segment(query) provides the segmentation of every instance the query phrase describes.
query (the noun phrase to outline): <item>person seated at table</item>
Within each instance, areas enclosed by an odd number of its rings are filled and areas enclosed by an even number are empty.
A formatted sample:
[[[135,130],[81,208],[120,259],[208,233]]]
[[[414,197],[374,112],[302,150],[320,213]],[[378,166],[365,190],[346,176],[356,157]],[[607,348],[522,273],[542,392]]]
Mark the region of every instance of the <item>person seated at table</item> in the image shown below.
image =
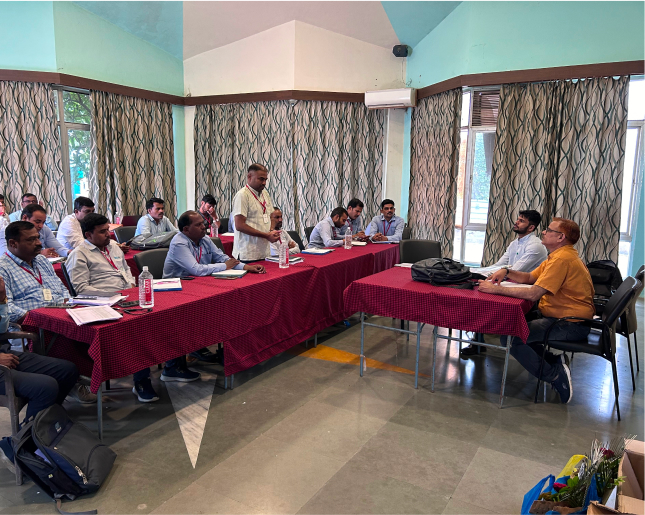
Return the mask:
[[[71,252],[65,264],[73,286],[78,294],[89,293],[93,291],[114,292],[134,287],[136,283],[129,266],[126,261],[123,253],[116,242],[110,238],[109,221],[105,216],[95,213],[91,213],[86,215],[80,223],[85,239],[76,249]],[[153,402],[160,399],[151,385],[150,372],[147,368],[133,375],[134,385],[132,390],[140,402]]]
[[[40,240],[43,247],[41,254],[49,258],[53,258],[61,256],[66,257],[68,252],[58,241],[54,236],[52,231],[45,225],[46,216],[46,212],[44,208],[38,204],[30,204],[23,209],[22,220],[31,222],[36,228],[39,233]],[[6,252],[7,248],[5,236],[5,232],[6,226],[0,229],[0,254]]]
[[[342,207],[337,207],[331,212],[329,216],[318,223],[314,228],[310,236],[307,248],[315,248],[338,247],[343,246],[344,233],[348,230],[346,223],[348,218],[348,214],[346,209]]]
[[[362,224],[362,216],[361,216],[364,206],[363,202],[356,198],[354,198],[349,201],[347,208],[348,217],[347,222],[348,228],[352,231],[353,239],[361,241],[365,241],[369,238],[365,234]]]
[[[95,203],[90,199],[83,196],[79,196],[74,201],[74,206],[73,213],[66,216],[61,222],[56,238],[70,252],[83,243],[84,239],[80,223],[85,216],[95,211]]]
[[[202,198],[200,206],[198,212],[202,217],[206,226],[207,234],[210,234],[211,230],[211,226],[214,224],[217,229],[219,230],[221,224],[217,214],[216,209],[217,203],[214,197],[210,194],[205,194]]]
[[[11,374],[15,396],[28,400],[25,421],[34,416],[44,409],[56,403],[61,404],[77,382],[79,375],[77,368],[73,363],[61,359],[39,355],[35,353],[12,351],[9,343],[5,343],[0,346],[0,364],[12,370]],[[7,332],[9,323],[8,300],[4,280],[0,276],[0,333]],[[14,474],[14,455],[12,446],[11,437],[4,437],[0,443],[0,447],[3,452],[2,461]],[[4,375],[5,371],[0,371],[0,395],[6,395]]]
[[[274,210],[271,215],[271,231],[280,231],[280,240],[271,243],[271,256],[278,256],[279,252],[279,246],[282,242],[286,242],[289,248],[289,254],[298,254],[301,250],[296,242],[291,237],[287,231],[283,229],[283,214],[279,207],[274,207]]]
[[[374,217],[371,222],[366,233],[372,241],[392,241],[397,242],[401,241],[405,223],[403,218],[395,215],[395,205],[393,200],[386,199],[381,202],[381,214]]]
[[[0,226],[4,227],[10,223],[9,216],[6,212],[5,205],[5,199],[4,195],[0,194]]]
[[[163,199],[153,197],[146,202],[146,206],[147,214],[139,219],[135,233],[135,236],[142,235],[147,237],[151,236],[155,236],[163,232],[176,231],[176,229],[170,221],[164,214],[165,202]]]
[[[189,276],[207,276],[213,273],[229,269],[246,270],[252,273],[266,273],[263,265],[245,264],[224,254],[206,235],[206,229],[201,215],[195,211],[187,211],[178,218],[179,233],[172,238],[163,269],[163,278],[173,278]],[[199,373],[189,370],[186,366],[185,356],[177,359],[168,361],[161,376],[162,381],[193,381],[200,377]],[[211,363],[217,362],[217,355],[204,348],[190,354],[195,358]]]
[[[593,300],[594,290],[590,274],[573,246],[580,238],[580,227],[572,220],[555,217],[542,234],[542,242],[549,252],[548,258],[532,272],[522,272],[504,268],[494,273],[486,281],[480,281],[479,288],[480,292],[502,295],[539,302],[538,307],[541,318],[528,322],[530,332],[526,344],[518,337],[512,339],[510,353],[532,376],[538,377],[543,351],[543,340],[547,330],[556,319],[566,317],[593,318],[595,311]],[[562,403],[570,403],[572,396],[572,382],[569,368],[565,360],[565,355],[557,356],[547,351],[540,380],[551,383],[559,394]],[[586,340],[591,328],[578,322],[562,322],[551,331],[550,336],[553,340],[577,341]],[[506,279],[521,284],[530,284],[530,288],[503,287],[499,283]],[[506,337],[502,337],[502,345],[506,345]]]
[[[489,267],[471,269],[472,272],[488,276],[504,267],[514,271],[530,272],[539,266],[547,257],[547,249],[534,233],[541,222],[541,215],[534,210],[519,211],[519,215],[512,229],[518,237],[511,243],[502,257],[494,264]],[[463,348],[460,353],[462,357],[474,355],[487,350],[485,346],[470,345]]]
[[[14,323],[21,324],[30,310],[46,306],[52,303],[62,303],[65,299],[70,297],[69,293],[54,271],[53,267],[45,257],[40,254],[42,247],[37,229],[31,222],[25,221],[12,222],[6,229],[5,234],[8,251],[0,256],[0,275],[4,280],[6,288],[9,320]],[[71,391],[71,395],[82,403],[91,403],[96,402],[96,395],[90,392],[89,387],[77,384]]]
[[[32,193],[23,193],[21,200],[21,204],[20,208],[9,215],[9,221],[12,222],[20,221],[22,216],[22,211],[27,205],[34,204],[40,204],[36,196]],[[56,231],[59,225],[48,215],[46,219],[45,224],[51,231]]]

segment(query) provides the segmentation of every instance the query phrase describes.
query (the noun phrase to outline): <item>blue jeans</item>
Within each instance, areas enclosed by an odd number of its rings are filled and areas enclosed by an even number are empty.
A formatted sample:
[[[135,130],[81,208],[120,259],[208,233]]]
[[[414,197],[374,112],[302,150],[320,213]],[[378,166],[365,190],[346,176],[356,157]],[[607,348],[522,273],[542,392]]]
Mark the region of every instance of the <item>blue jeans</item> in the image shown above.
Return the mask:
[[[546,317],[528,322],[530,332],[526,344],[518,337],[514,337],[511,344],[510,354],[533,376],[538,377],[539,373],[542,355],[544,350],[543,341],[547,330],[557,318]],[[590,327],[574,322],[561,322],[550,332],[549,339],[564,341],[585,341],[590,331]],[[545,356],[541,380],[550,383],[556,380],[561,369],[561,363],[559,357],[548,351]],[[502,346],[506,344],[506,336],[501,337]]]
[[[16,368],[12,370],[13,385],[16,396],[28,399],[26,420],[55,403],[61,404],[77,381],[79,374],[76,366],[71,362],[61,359],[39,355],[34,353],[7,351],[19,358],[19,363]],[[4,372],[0,372],[0,395],[5,395]]]
[[[185,355],[181,357],[177,358],[166,361],[165,365],[167,368],[171,368],[183,365],[185,369],[186,367]],[[142,380],[146,379],[150,377],[150,369],[146,368],[133,374],[133,381],[136,383]]]

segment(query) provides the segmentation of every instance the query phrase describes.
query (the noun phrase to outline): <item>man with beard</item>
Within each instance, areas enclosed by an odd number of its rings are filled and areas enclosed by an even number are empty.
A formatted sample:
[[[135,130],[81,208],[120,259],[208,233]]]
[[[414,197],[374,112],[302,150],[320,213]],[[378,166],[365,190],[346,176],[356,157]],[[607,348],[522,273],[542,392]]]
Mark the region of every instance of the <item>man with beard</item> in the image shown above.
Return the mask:
[[[330,215],[318,223],[314,228],[309,239],[309,243],[307,248],[315,248],[338,247],[343,246],[344,233],[347,228],[346,223],[348,218],[348,214],[345,208],[341,207],[336,207],[330,214]]]

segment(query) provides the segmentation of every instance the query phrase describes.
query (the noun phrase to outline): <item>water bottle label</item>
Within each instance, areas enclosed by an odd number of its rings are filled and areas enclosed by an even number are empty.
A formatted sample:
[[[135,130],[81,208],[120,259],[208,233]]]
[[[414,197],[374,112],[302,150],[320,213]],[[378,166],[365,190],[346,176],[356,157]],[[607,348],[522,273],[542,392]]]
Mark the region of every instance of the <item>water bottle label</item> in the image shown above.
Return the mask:
[[[144,282],[145,302],[147,303],[151,303],[152,301],[152,290],[153,292],[152,284],[152,280],[147,278]]]

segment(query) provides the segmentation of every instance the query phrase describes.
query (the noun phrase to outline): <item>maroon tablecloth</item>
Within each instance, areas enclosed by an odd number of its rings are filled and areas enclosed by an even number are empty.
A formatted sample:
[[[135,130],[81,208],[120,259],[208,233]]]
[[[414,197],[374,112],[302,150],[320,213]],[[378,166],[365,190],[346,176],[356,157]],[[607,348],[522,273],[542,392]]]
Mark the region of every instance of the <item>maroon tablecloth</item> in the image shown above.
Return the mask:
[[[182,282],[182,292],[156,292],[154,311],[144,315],[125,315],[120,321],[77,327],[65,310],[44,308],[30,311],[24,323],[27,327],[39,327],[59,335],[49,355],[74,361],[83,375],[92,375],[92,391],[97,391],[102,381],[126,376],[142,369],[215,343],[224,342],[225,374],[229,375],[249,368],[309,338],[321,329],[339,321],[355,311],[343,307],[343,291],[353,281],[398,262],[398,245],[367,245],[349,250],[339,249],[325,256],[303,255],[305,262],[281,270],[276,263],[266,262],[267,274],[248,274],[241,279],[229,281],[206,277]],[[138,290],[125,290],[130,300],[137,300]]]
[[[139,271],[134,260],[134,256],[142,251],[131,250],[125,255],[126,261],[130,268],[132,274],[135,279],[138,278]],[[66,284],[61,267],[63,266],[60,262],[53,265],[54,270],[63,283]]]
[[[474,290],[463,290],[434,286],[412,280],[410,268],[396,267],[353,282],[344,292],[345,307],[352,312],[360,311],[372,314],[463,330],[494,334],[518,336],[525,341],[530,333],[524,315],[533,306],[530,301],[484,293]]]

